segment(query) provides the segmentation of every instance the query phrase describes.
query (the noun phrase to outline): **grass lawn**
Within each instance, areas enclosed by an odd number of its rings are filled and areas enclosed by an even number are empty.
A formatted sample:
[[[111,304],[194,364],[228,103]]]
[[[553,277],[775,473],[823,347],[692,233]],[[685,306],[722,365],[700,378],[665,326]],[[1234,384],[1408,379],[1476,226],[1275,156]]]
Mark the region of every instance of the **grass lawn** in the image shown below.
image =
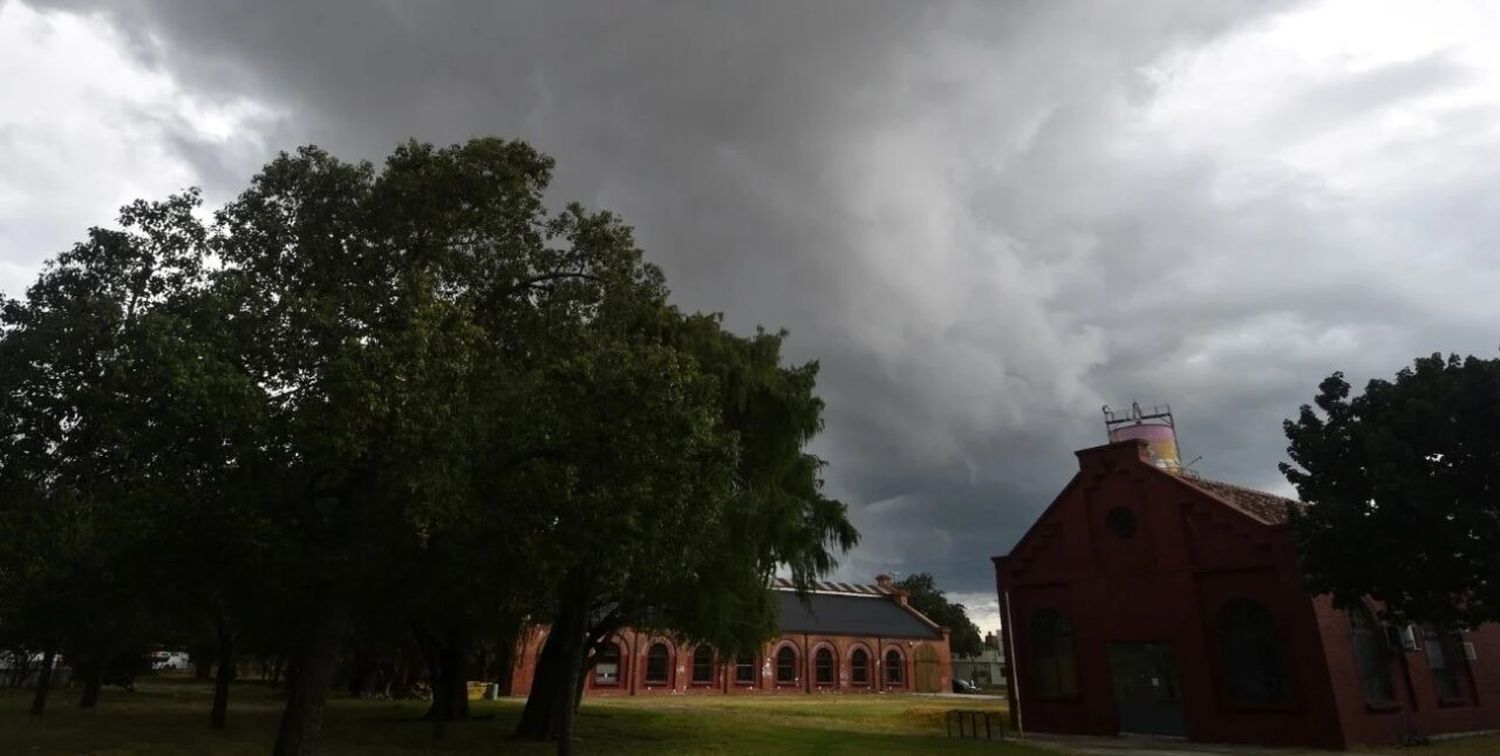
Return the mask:
[[[1010,743],[947,740],[942,713],[956,707],[1004,709],[1004,702],[945,699],[905,695],[823,696],[651,697],[589,701],[580,712],[575,752],[590,754],[670,753],[675,754],[883,754],[976,753],[1018,755],[1049,753]],[[76,709],[77,690],[56,691],[44,718],[31,719],[27,691],[0,690],[0,754],[152,754],[161,753],[266,754],[272,743],[282,701],[266,687],[252,683],[236,686],[232,694],[228,730],[217,734],[206,729],[211,688],[189,682],[146,680],[134,694],[107,688],[96,711]],[[431,725],[421,721],[424,702],[379,702],[332,698],[326,718],[326,752],[332,754],[481,753],[553,753],[554,745],[511,743],[507,737],[520,712],[521,701],[474,702],[475,721],[449,725],[443,742],[433,742]]]

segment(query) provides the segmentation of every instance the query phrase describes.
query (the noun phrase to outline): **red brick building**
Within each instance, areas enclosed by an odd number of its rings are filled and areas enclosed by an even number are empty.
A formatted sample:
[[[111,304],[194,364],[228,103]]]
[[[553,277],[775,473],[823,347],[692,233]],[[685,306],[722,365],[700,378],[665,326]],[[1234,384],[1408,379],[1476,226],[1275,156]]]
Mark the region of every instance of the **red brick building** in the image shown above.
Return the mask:
[[[1439,633],[1429,628],[1384,626],[1375,619],[1378,606],[1368,605],[1347,613],[1305,591],[1287,511],[1297,503],[1273,495],[1182,474],[1153,453],[1156,446],[1138,438],[1077,452],[1080,470],[1008,555],[994,558],[1003,615],[1012,705],[1026,730],[1078,734],[1148,733],[1183,736],[1198,741],[1329,747],[1400,742],[1408,737],[1500,729],[1500,627],[1490,625],[1460,633]]]
[[[892,587],[888,576],[879,576],[876,586],[822,582],[803,604],[787,581],[778,579],[773,587],[778,602],[780,635],[754,654],[731,658],[722,657],[711,648],[680,643],[667,635],[621,630],[587,676],[585,691],[593,695],[689,694],[934,692],[948,690],[951,683],[949,632],[908,605],[906,593]],[[521,640],[511,694],[523,696],[529,692],[547,628],[537,626]]]

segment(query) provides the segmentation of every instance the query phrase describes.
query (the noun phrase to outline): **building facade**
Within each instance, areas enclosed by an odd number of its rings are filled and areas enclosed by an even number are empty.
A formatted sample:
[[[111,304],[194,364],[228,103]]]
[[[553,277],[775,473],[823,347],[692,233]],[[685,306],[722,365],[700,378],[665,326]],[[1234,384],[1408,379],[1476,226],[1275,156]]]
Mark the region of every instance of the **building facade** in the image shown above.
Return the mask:
[[[1085,734],[1143,733],[1184,736],[1197,741],[1328,747],[1401,742],[1409,738],[1500,729],[1500,627],[1489,625],[1460,633],[1382,625],[1373,603],[1341,612],[1325,597],[1308,594],[1299,568],[1289,512],[1298,503],[1262,492],[1185,475],[1152,454],[1146,441],[1131,439],[1077,452],[1080,470],[1008,555],[994,558],[1004,624],[1001,638],[1014,656],[1008,669],[1010,703],[1027,730]]]
[[[958,654],[953,657],[952,666],[954,678],[968,681],[976,685],[983,687],[1004,685],[1006,680],[1005,659],[999,638],[990,632],[984,636],[984,648],[979,654],[970,656]]]
[[[778,579],[772,588],[778,602],[779,635],[753,654],[725,658],[709,646],[681,643],[667,635],[624,629],[610,639],[586,677],[586,695],[866,693],[893,692],[935,692],[949,690],[952,678],[947,631],[908,605],[906,593],[892,587],[889,576],[880,576],[876,585],[822,582],[802,602],[788,581]],[[520,641],[511,695],[528,695],[548,629],[536,626]]]

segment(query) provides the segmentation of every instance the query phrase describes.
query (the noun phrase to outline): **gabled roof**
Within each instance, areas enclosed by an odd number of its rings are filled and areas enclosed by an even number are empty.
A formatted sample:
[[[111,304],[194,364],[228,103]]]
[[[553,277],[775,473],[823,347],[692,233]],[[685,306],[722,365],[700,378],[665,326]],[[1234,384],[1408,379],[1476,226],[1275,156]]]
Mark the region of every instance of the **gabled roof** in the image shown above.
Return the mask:
[[[1210,495],[1226,504],[1263,523],[1270,525],[1280,525],[1290,523],[1289,509],[1293,507],[1302,508],[1304,504],[1295,500],[1265,492],[1219,481],[1183,476],[1178,479]]]
[[[829,591],[815,591],[806,596],[808,603],[804,604],[791,588],[779,588],[775,590],[778,603],[778,625],[781,633],[805,633],[835,635],[852,635],[940,640],[943,634],[936,625],[913,609],[901,605],[889,592]],[[878,586],[858,586],[877,590]]]

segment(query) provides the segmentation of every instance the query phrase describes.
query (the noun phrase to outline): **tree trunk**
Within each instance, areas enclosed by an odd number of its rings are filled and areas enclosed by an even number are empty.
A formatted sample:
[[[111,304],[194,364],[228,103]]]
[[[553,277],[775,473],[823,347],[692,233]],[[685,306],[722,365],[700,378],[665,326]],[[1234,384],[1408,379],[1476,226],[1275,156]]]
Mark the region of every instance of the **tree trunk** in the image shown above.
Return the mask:
[[[515,733],[517,739],[540,740],[571,737],[571,712],[578,685],[578,672],[583,660],[586,625],[586,602],[569,602],[561,607],[540,653],[531,690]]]
[[[273,756],[311,756],[319,751],[326,697],[336,671],[338,650],[344,615],[343,611],[324,605],[317,610],[319,616],[314,620],[308,641],[299,655],[294,676],[289,674],[288,697],[273,750]]]
[[[44,651],[41,666],[38,675],[31,711],[31,716],[41,716],[44,712],[48,694],[50,689],[56,655],[53,649],[49,648]]]
[[[234,643],[234,636],[226,619],[222,617],[215,617],[215,625],[218,641],[216,654],[218,667],[215,679],[215,688],[210,717],[210,729],[223,730],[226,723],[230,684],[236,675]]]
[[[82,669],[84,686],[79,703],[79,708],[90,709],[97,706],[105,672],[105,663],[95,658]]]
[[[428,650],[433,700],[425,718],[434,721],[443,722],[467,720],[469,713],[465,667],[468,646],[456,628],[449,628],[440,641],[428,633],[427,638],[430,642],[423,644]]]

